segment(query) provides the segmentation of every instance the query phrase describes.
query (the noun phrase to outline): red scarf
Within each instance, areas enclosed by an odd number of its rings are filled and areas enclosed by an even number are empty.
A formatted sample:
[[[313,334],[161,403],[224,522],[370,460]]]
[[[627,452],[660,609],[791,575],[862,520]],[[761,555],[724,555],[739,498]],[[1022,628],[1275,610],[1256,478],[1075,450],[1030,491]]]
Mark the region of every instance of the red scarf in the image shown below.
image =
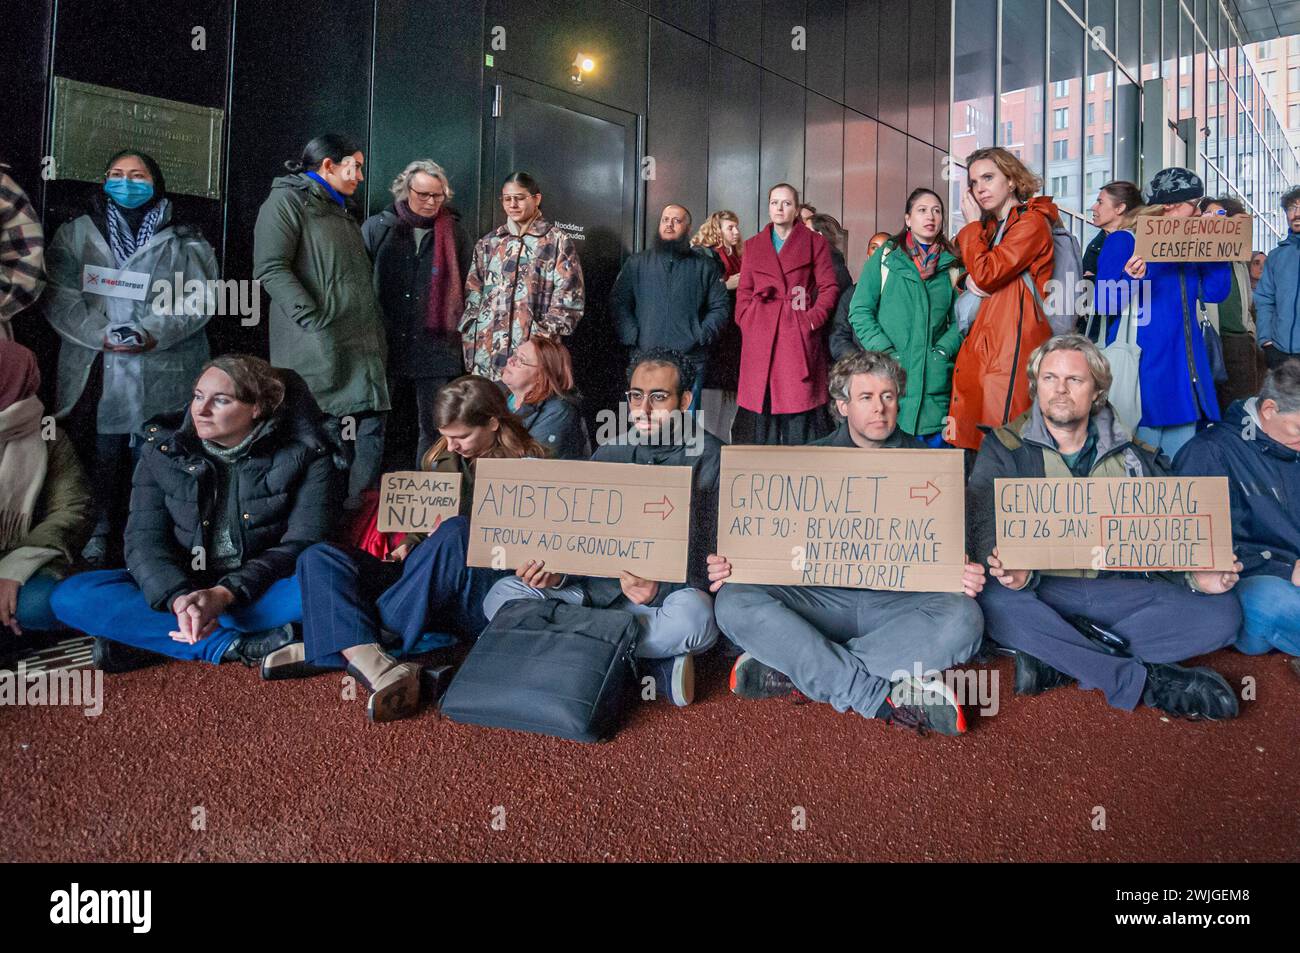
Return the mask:
[[[924,251],[909,230],[906,239],[906,249],[913,261],[923,281],[932,277],[935,273],[941,249],[940,243],[937,237],[930,243],[928,251]]]
[[[399,218],[413,228],[433,228],[434,258],[427,304],[425,328],[437,336],[447,336],[456,334],[464,309],[463,290],[456,250],[452,216],[441,209],[432,217],[418,216],[410,208],[405,200],[395,207]]]
[[[712,248],[718,256],[723,266],[723,281],[729,279],[740,271],[741,263],[739,255],[733,255],[728,252],[725,245],[720,244]]]

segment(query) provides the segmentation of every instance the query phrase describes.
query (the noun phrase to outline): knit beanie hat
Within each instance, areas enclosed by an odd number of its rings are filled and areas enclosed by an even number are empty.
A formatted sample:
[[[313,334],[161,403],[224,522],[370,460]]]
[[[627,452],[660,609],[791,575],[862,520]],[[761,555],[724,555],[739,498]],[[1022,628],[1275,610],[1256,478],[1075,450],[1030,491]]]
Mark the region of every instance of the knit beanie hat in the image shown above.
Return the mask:
[[[1149,187],[1147,200],[1148,204],[1159,204],[1164,205],[1192,201],[1202,198],[1205,194],[1204,185],[1199,176],[1191,170],[1179,167],[1171,167],[1160,171],[1152,179]]]

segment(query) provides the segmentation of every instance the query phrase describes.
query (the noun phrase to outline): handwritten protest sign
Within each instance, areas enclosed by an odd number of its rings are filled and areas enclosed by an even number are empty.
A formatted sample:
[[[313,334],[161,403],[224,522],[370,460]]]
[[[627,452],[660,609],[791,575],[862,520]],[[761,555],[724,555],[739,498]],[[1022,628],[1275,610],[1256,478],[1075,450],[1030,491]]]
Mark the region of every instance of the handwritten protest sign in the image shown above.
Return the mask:
[[[424,471],[399,471],[384,474],[381,482],[377,524],[378,531],[382,533],[432,532],[445,520],[456,516],[459,510],[461,483],[459,474]]]
[[[623,569],[643,578],[663,582],[684,582],[686,578],[692,468],[661,466],[524,459],[480,459],[476,464],[468,565],[515,570],[529,559],[544,560],[549,571],[616,578]]]
[[[1183,217],[1143,216],[1136,219],[1134,255],[1148,261],[1212,262],[1249,260],[1252,253],[1252,220],[1249,215],[1227,216]]]
[[[1141,571],[1232,569],[1233,561],[1228,485],[1225,477],[1156,477],[1148,478],[1099,478],[995,479],[997,545],[1003,566],[1016,569],[1081,569]]]
[[[962,456],[958,451],[922,450],[873,450],[823,447],[724,447],[719,498],[718,552],[731,561],[733,582],[923,591],[960,592],[964,562],[964,486]]]

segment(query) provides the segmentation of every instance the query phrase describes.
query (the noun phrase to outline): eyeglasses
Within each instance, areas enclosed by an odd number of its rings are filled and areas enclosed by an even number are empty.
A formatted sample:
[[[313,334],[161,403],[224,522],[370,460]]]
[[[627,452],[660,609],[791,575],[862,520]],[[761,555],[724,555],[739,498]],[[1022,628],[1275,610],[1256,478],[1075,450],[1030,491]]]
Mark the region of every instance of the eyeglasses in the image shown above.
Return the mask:
[[[659,408],[665,408],[676,399],[676,395],[660,390],[651,391],[648,395],[640,390],[628,390],[624,395],[629,406],[638,406],[646,402],[647,396],[652,407]]]
[[[424,192],[410,188],[409,194],[421,202],[439,202],[444,200],[446,196],[444,192]]]
[[[1285,212],[1289,215],[1300,214],[1300,203],[1294,203],[1285,207]]]
[[[536,367],[536,363],[530,363],[524,360],[516,353],[508,356],[507,359],[507,363],[510,364],[521,365],[527,367]]]

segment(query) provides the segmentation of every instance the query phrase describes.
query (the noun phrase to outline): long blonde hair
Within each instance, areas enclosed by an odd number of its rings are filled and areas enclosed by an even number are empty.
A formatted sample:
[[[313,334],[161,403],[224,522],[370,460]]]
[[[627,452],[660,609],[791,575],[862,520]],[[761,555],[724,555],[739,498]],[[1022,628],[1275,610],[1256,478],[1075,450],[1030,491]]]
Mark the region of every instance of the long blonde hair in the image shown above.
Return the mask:
[[[722,233],[722,222],[729,221],[735,223],[739,229],[740,221],[736,213],[729,210],[719,210],[709,215],[700,227],[691,241],[691,245],[709,248],[722,247],[736,258],[741,256],[743,249],[743,241],[738,241],[733,252],[727,245]]]

